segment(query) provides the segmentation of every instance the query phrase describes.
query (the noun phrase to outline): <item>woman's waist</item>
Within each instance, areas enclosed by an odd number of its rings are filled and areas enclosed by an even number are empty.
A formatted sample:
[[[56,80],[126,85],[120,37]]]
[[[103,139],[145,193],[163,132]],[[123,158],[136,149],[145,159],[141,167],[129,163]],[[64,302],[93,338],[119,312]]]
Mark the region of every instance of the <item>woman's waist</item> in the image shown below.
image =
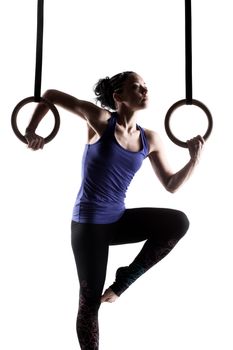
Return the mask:
[[[125,204],[123,199],[120,201],[107,200],[91,199],[92,200],[84,199],[83,198],[76,201],[75,205],[78,206],[84,210],[95,210],[93,211],[100,210],[120,210],[125,209]]]
[[[125,206],[124,203],[104,202],[92,202],[80,201],[75,204],[73,211],[73,220],[78,222],[85,223],[112,223],[117,221],[123,214],[125,210]]]

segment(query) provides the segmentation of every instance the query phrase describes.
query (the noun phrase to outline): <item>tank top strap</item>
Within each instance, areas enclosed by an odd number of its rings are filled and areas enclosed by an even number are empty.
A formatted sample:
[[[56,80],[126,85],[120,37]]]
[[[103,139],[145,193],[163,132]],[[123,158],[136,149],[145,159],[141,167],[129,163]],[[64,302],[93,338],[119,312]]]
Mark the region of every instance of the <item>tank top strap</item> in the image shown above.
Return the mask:
[[[108,120],[108,124],[101,138],[103,140],[108,138],[112,138],[112,137],[114,134],[116,122],[116,114],[117,113],[113,112]]]
[[[111,115],[109,122],[109,128],[113,133],[115,132],[115,128],[117,120],[117,112],[112,112]]]
[[[143,151],[145,155],[145,157],[148,155],[149,151],[149,147],[147,138],[145,132],[143,128],[137,124],[137,128],[140,130],[142,143],[143,147]]]

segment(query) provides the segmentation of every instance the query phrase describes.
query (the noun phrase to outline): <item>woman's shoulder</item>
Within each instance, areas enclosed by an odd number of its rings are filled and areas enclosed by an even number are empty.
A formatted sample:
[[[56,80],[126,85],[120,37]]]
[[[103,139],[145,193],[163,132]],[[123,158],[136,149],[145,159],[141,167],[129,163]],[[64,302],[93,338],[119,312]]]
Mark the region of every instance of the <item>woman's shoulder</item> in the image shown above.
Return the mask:
[[[160,139],[160,137],[158,133],[158,132],[155,131],[150,129],[144,128],[143,129],[148,140],[149,141],[153,142],[154,141],[158,141],[156,140]]]
[[[100,116],[99,114],[98,118],[92,119],[87,120],[88,134],[88,142],[89,144],[92,140],[93,142],[93,138],[96,139],[101,137],[107,128],[109,126],[113,124],[114,122],[114,114],[109,111],[105,109],[101,109],[99,110]]]
[[[154,152],[152,151],[157,151],[161,148],[162,142],[162,141],[159,134],[155,131],[150,129],[144,128],[145,136],[146,136],[149,147],[149,153]]]

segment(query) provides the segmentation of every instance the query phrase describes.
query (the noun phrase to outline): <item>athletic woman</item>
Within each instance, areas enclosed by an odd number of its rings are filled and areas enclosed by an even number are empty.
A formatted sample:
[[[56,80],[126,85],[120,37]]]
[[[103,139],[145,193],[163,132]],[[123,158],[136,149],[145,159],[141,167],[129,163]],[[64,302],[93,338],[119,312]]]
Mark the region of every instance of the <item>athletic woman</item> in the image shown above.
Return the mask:
[[[171,250],[184,235],[189,227],[189,221],[184,213],[177,210],[161,208],[143,208],[125,209],[124,202],[126,191],[132,179],[141,166],[144,159],[148,157],[155,173],[166,190],[173,193],[189,178],[198,162],[204,142],[203,138],[199,136],[187,141],[190,159],[184,167],[177,172],[173,172],[166,158],[161,140],[156,132],[141,128],[136,122],[137,112],[146,108],[148,103],[148,91],[145,83],[139,75],[133,72],[123,72],[110,78],[100,79],[96,85],[94,90],[101,107],[56,90],[47,90],[43,97],[60,106],[76,114],[86,122],[88,131],[88,142],[85,147],[83,158],[83,176],[81,186],[73,209],[71,241],[80,285],[79,296],[79,307],[76,325],[77,333],[81,349],[90,350],[99,350],[98,310],[102,302],[113,302],[139,277],[168,254]],[[114,245],[139,242],[146,240],[141,250],[130,265],[117,268],[115,281],[102,295],[106,274],[109,246]],[[34,150],[42,149],[44,145],[44,139],[35,133],[38,124],[48,111],[48,107],[41,102],[37,107],[27,128],[25,136],[28,142],[28,147]]]

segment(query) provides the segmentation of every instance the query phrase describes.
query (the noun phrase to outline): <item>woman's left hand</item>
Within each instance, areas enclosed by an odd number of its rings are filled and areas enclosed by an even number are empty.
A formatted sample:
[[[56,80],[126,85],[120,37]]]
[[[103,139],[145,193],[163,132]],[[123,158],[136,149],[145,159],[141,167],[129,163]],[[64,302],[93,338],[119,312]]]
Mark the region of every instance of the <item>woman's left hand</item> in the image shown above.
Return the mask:
[[[187,141],[187,143],[191,159],[195,161],[198,161],[200,157],[202,150],[203,146],[205,142],[202,136],[199,135]]]

